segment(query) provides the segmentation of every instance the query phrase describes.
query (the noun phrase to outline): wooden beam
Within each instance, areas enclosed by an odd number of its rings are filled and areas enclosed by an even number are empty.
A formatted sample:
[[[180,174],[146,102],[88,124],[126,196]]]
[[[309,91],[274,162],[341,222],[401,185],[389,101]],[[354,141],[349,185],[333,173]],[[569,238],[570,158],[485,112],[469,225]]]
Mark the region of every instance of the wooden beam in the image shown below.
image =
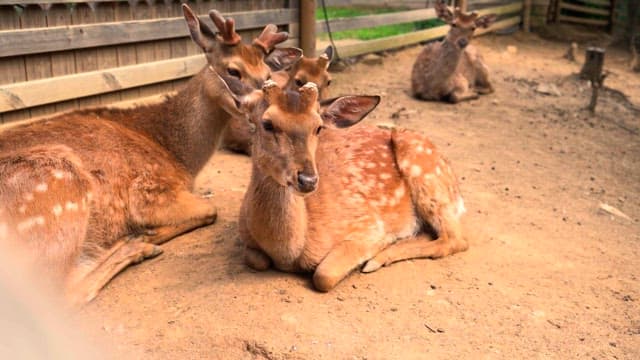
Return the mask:
[[[524,0],[523,9],[523,31],[526,32],[530,32],[531,24],[531,10],[532,0]]]
[[[606,20],[589,19],[571,16],[561,15],[558,18],[559,21],[564,21],[577,23],[584,24],[600,26],[607,26],[609,23],[608,19]]]
[[[134,21],[130,21],[55,27],[0,31],[0,57],[4,57],[49,52],[140,42],[190,36],[184,18],[180,17],[174,18]],[[237,30],[255,29],[270,23],[279,25],[297,21],[297,9],[276,9],[274,10],[252,11],[228,13],[224,15],[234,18]],[[201,21],[216,29],[208,16],[200,16]]]
[[[71,99],[100,94],[171,80],[189,77],[201,70],[206,63],[205,57],[201,55],[192,56],[96,71],[4,85],[0,86],[0,113],[32,107]]]
[[[609,9],[603,9],[590,7],[571,4],[563,2],[562,3],[561,1],[559,6],[563,9],[573,10],[573,11],[591,14],[601,15],[605,16],[609,16],[611,12]]]
[[[449,29],[449,25],[444,25],[428,29],[395,36],[391,36],[383,38],[361,42],[350,45],[339,47],[338,52],[343,57],[350,57],[373,52],[386,50],[439,38],[445,35]]]
[[[594,5],[598,5],[604,7],[611,7],[612,3],[612,1],[610,0],[580,0],[581,2]]]
[[[501,15],[519,12],[523,9],[523,2],[518,2],[510,4],[494,7],[487,8],[476,11],[479,16],[490,14]]]
[[[366,28],[392,24],[412,22],[438,18],[437,17],[434,9],[418,9],[420,10],[405,11],[392,13],[371,15],[348,18],[339,18],[330,20],[330,27],[332,32],[354,29]],[[319,33],[327,32],[326,25],[324,20],[320,20],[316,22],[316,31]]]
[[[299,29],[300,47],[303,51],[303,54],[308,57],[312,57],[315,56],[316,40],[316,23],[315,14],[317,5],[315,0],[300,0],[299,23]]]

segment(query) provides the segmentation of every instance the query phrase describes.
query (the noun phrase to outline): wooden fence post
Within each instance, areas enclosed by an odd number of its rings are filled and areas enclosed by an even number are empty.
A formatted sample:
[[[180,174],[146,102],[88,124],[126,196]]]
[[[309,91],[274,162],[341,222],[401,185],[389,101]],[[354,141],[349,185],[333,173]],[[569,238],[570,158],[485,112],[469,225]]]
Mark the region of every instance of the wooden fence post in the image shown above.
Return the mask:
[[[457,3],[457,7],[459,7],[462,12],[466,12],[468,7],[468,0],[457,0],[456,3]]]
[[[299,29],[300,47],[303,51],[304,56],[311,57],[315,57],[316,47],[316,21],[315,17],[316,5],[316,0],[300,0],[300,8]]]
[[[532,0],[524,0],[523,11],[523,31],[526,32],[530,32],[531,22],[531,16]]]

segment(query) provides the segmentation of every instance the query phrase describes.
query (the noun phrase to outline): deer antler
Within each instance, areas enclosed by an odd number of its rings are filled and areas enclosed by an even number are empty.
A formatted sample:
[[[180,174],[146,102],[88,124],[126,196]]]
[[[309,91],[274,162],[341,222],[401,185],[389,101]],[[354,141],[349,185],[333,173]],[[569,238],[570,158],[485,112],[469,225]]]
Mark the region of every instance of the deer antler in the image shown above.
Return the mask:
[[[313,107],[317,105],[318,97],[319,94],[317,85],[312,82],[308,82],[299,89],[300,95],[301,109],[308,110],[313,109]]]
[[[215,10],[212,10],[208,13],[212,21],[213,21],[219,32],[219,34],[223,40],[222,42],[227,45],[234,45],[238,44],[241,40],[240,36],[235,30],[235,21],[231,18],[225,19],[219,11]]]
[[[267,80],[263,85],[262,89],[265,95],[265,99],[269,104],[273,104],[278,102],[282,93],[282,89],[278,86],[276,82],[272,80]]]
[[[260,36],[254,40],[253,39],[253,44],[261,48],[267,54],[271,52],[276,45],[288,39],[288,32],[277,32],[277,26],[273,24],[268,24],[264,29]]]

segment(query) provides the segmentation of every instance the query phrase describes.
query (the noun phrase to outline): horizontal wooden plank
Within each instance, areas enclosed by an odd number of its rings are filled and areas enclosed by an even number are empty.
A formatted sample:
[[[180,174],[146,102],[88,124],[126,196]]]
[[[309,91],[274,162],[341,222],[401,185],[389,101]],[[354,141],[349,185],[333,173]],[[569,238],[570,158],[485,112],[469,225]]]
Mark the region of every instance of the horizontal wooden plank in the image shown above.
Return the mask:
[[[581,2],[587,4],[598,5],[602,7],[611,7],[612,5],[612,1],[610,0],[578,0]]]
[[[56,77],[45,79],[4,85],[0,86],[0,113],[10,111],[72,99],[111,92],[191,76],[201,70],[206,63],[204,54],[186,57],[128,66],[104,70],[83,73]]]
[[[560,2],[560,5],[559,5],[561,9],[565,9],[572,10],[578,12],[597,15],[610,16],[610,12],[611,13],[609,9],[603,9],[584,6],[577,5],[563,2]]]
[[[184,37],[189,35],[188,29],[182,16],[173,18],[105,23],[30,29],[0,31],[0,57],[4,57],[103,46]],[[250,11],[228,13],[224,15],[234,18],[237,30],[253,29],[261,27],[269,23],[273,23],[278,25],[296,22],[298,17],[296,9],[276,9],[272,10]],[[213,24],[208,16],[200,16],[201,20],[213,28]]]
[[[519,12],[523,9],[523,2],[518,2],[514,3],[500,6],[487,8],[476,11],[480,16],[488,14],[494,14],[499,16],[512,13]]]
[[[558,16],[558,21],[564,21],[577,23],[584,24],[602,26],[607,26],[610,22],[607,20],[589,19],[571,16],[563,15],[562,14]]]
[[[332,32],[354,29],[366,28],[385,25],[418,21],[436,18],[435,10],[431,8],[429,9],[423,9],[383,14],[379,14],[346,18],[338,18],[330,20],[330,28]],[[318,20],[316,23],[316,33],[322,33],[327,32],[326,24],[324,20]],[[316,10],[322,14],[322,9]]]
[[[430,40],[436,39],[443,36],[448,32],[449,26],[446,25],[436,27],[424,30],[372,40],[366,41],[359,43],[338,47],[338,52],[341,57],[350,57],[364,54],[374,52],[386,50]]]

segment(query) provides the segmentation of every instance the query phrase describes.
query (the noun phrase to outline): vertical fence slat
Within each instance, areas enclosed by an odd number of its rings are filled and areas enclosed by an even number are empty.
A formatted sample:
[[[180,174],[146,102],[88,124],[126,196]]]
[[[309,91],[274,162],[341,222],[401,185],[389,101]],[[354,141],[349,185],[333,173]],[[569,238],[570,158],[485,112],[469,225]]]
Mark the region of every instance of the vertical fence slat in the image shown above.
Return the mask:
[[[51,60],[52,76],[61,76],[75,73],[76,68],[74,52],[70,51],[63,51],[59,52],[51,53]],[[70,9],[65,5],[54,5],[49,11],[47,16],[48,26],[63,26],[72,24],[71,13]],[[77,100],[71,100],[55,104],[56,112],[66,111],[77,107],[78,105]]]

